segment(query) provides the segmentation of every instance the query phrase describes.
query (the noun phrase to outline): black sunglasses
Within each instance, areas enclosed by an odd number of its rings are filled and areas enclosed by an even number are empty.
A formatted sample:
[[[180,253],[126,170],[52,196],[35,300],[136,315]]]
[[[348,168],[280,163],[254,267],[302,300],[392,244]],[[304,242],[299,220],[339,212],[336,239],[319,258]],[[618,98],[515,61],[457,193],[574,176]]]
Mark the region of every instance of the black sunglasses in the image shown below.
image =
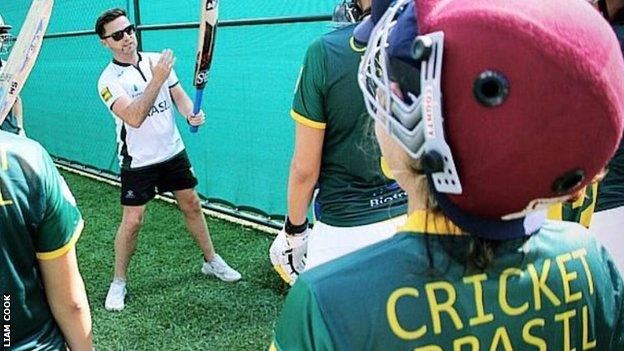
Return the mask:
[[[119,41],[123,39],[124,37],[124,33],[129,35],[130,37],[135,31],[135,26],[132,24],[121,30],[114,32],[111,34],[107,36],[103,36],[102,39],[111,38],[115,41]]]

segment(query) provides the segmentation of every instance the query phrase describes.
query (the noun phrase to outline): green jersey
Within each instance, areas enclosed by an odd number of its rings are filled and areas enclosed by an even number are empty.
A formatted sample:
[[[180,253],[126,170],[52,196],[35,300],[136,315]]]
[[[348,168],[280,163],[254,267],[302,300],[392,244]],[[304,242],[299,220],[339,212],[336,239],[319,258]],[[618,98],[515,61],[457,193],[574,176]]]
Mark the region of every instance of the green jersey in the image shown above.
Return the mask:
[[[596,211],[602,211],[624,206],[624,138],[623,138],[614,156],[607,167],[609,170],[605,178],[600,184],[598,189],[599,193],[596,207]],[[620,10],[616,18],[615,24],[612,25],[620,44],[624,56],[624,10]]]
[[[590,226],[596,204],[598,183],[593,183],[587,186],[583,191],[584,195],[574,202],[559,203],[551,206],[548,211],[548,219],[561,220],[575,222],[579,223],[587,228]]]
[[[5,119],[0,125],[0,130],[15,134],[18,134],[20,130],[17,121],[11,109]]]
[[[0,292],[3,296],[3,333],[2,346],[14,351],[29,350],[55,350],[64,349],[64,339],[50,312],[43,287],[38,264],[39,260],[53,259],[63,255],[72,249],[80,234],[83,223],[72,194],[56,169],[48,153],[37,143],[29,139],[0,131]]]
[[[364,225],[389,219],[406,213],[407,196],[389,176],[382,171],[383,163],[381,156],[357,81],[357,72],[365,47],[358,47],[353,38],[354,24],[326,34],[312,43],[307,51],[294,98],[291,115],[297,122],[310,127],[325,130],[318,187],[319,191],[315,199],[315,213],[317,219],[329,225],[342,227]]]
[[[17,135],[20,130],[19,126],[18,125],[16,117],[14,115],[12,110],[10,110],[4,121],[0,124],[0,130],[6,131]],[[0,61],[0,71],[2,70],[2,66],[3,66],[5,62],[1,60]]]
[[[596,212],[624,206],[624,139],[623,139],[614,157],[610,162],[608,166],[608,172],[604,180],[600,182],[598,189],[599,191],[596,208]]]
[[[493,263],[482,272],[468,269],[461,258],[472,240],[441,215],[419,211],[410,216],[407,227],[392,238],[301,274],[288,296],[276,329],[272,350],[355,350],[407,350],[430,351],[455,350],[594,350],[609,351],[624,350],[624,283],[609,255],[582,226],[572,222],[546,221],[540,230],[529,238],[506,241],[497,248]]]

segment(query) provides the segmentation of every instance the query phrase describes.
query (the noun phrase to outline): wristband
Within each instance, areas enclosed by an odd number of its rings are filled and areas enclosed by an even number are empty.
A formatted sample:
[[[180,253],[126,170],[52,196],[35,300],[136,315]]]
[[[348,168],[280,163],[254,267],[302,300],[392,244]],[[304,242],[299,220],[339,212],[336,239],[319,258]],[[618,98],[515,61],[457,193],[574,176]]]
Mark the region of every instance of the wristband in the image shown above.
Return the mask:
[[[292,235],[295,234],[299,234],[304,232],[308,227],[308,219],[306,218],[303,224],[297,225],[293,225],[288,217],[286,217],[284,228],[285,232]]]

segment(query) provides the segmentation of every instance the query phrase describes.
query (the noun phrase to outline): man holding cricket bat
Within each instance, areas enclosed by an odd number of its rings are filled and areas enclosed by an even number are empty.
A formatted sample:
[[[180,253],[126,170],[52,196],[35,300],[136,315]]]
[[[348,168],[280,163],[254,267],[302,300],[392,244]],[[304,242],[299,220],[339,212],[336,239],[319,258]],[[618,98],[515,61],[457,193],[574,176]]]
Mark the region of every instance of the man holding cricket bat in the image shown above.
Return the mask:
[[[101,75],[98,84],[99,96],[115,118],[121,173],[121,202],[124,214],[115,239],[115,269],[114,278],[107,295],[105,305],[106,310],[123,310],[126,291],[126,273],[129,262],[136,246],[138,232],[141,226],[146,205],[157,193],[173,192],[182,211],[191,234],[203,252],[204,262],[201,270],[205,275],[214,276],[224,281],[233,282],[241,279],[240,273],[233,269],[215,252],[200,205],[199,199],[194,189],[197,184],[179,132],[175,123],[174,104],[192,127],[204,124],[204,112],[193,114],[193,103],[181,86],[173,67],[175,60],[172,50],[166,49],[161,54],[138,52],[134,25],[130,23],[124,10],[112,9],[103,13],[97,20],[95,28],[103,46],[111,50],[113,58]]]
[[[23,123],[23,116],[22,101],[18,96],[11,110],[5,119],[0,125],[0,130],[5,131],[23,136],[25,136],[25,133]],[[5,23],[1,15],[0,18],[0,57],[7,55],[15,39],[9,32],[12,28],[12,26]],[[0,71],[1,73],[5,63],[4,61],[0,59]]]

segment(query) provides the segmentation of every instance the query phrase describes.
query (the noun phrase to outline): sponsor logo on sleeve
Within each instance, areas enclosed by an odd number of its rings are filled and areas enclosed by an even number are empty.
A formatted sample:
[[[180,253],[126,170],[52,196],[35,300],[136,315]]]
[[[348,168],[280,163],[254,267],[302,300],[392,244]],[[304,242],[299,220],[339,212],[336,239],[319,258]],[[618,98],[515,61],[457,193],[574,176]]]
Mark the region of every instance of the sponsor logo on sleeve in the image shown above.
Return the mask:
[[[103,91],[101,91],[101,95],[104,101],[107,102],[112,98],[112,95],[108,87],[105,87]]]

